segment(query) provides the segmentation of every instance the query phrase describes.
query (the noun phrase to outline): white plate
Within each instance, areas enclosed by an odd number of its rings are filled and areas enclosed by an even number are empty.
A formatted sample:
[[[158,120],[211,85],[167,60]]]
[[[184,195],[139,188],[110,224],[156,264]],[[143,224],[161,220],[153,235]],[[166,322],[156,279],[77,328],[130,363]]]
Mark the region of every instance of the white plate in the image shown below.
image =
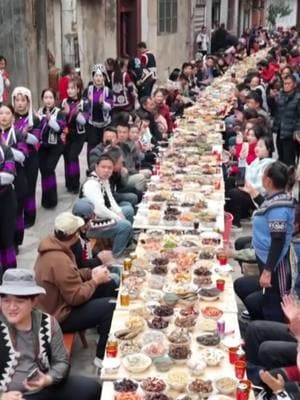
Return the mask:
[[[206,302],[213,302],[218,300],[219,298],[219,294],[218,296],[210,297],[202,296],[200,293],[199,296],[200,300],[202,300]]]
[[[143,291],[142,290],[141,297],[145,302],[155,301],[158,302],[162,299],[163,295],[163,294],[160,290],[152,289],[147,289]]]
[[[228,336],[230,337],[225,337],[221,342],[224,347],[228,348],[235,347],[239,347],[241,342],[241,340],[237,337],[232,337]]]
[[[232,397],[226,396],[227,395],[218,394],[214,394],[210,396],[210,400],[232,400]]]

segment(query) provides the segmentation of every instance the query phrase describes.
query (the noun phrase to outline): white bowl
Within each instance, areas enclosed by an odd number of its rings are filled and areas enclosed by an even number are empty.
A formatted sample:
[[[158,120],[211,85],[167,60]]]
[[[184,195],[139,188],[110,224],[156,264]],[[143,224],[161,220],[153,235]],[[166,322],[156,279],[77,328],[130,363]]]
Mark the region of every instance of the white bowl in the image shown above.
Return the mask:
[[[144,354],[140,353],[133,353],[135,354],[130,354],[124,357],[123,361],[124,368],[130,372],[135,373],[141,373],[145,371],[149,368],[152,363],[152,362],[151,358]],[[140,360],[138,365],[137,360]]]
[[[108,357],[109,358],[105,358],[103,362],[103,367],[105,371],[106,374],[112,375],[118,372],[118,370],[120,366],[120,359],[116,358]]]
[[[236,379],[229,377],[220,377],[214,381],[214,385],[218,391],[219,392],[222,394],[229,395],[233,394],[235,391],[238,383]],[[223,387],[225,386],[221,385],[223,379],[224,380],[227,379],[231,382],[228,385],[228,387]]]
[[[218,349],[212,348],[208,348],[201,351],[200,356],[206,363],[209,366],[214,367],[220,364],[220,363],[224,357],[224,352]]]
[[[204,360],[201,360],[191,359],[187,361],[187,367],[189,368],[191,375],[196,377],[202,375],[205,371],[206,366],[207,366]]]
[[[173,368],[168,372],[166,380],[170,388],[175,390],[179,392],[183,391],[186,387],[189,377],[189,375],[187,371],[185,369]],[[172,376],[175,375],[175,374],[180,376],[182,379],[175,382],[172,380]]]

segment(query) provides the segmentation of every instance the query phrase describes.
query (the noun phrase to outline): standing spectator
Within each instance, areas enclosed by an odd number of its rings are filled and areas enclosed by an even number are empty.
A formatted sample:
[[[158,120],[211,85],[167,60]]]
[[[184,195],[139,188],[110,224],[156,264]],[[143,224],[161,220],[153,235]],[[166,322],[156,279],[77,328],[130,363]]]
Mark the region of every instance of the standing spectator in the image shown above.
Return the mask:
[[[15,128],[24,134],[31,133],[40,141],[41,129],[40,119],[34,114],[32,102],[31,92],[28,88],[22,87],[16,87],[12,93],[12,103],[14,108]],[[24,164],[26,177],[27,178],[28,188],[24,201],[24,219],[25,227],[30,227],[34,225],[36,217],[36,190],[39,165],[39,160],[37,146],[28,144],[27,149],[28,153]]]
[[[88,98],[90,104],[89,119],[86,128],[87,132],[88,154],[89,155],[90,150],[103,141],[103,129],[111,123],[111,112],[113,104],[113,97],[112,92],[105,83],[106,71],[104,65],[100,64],[95,64],[92,70],[93,81],[88,86],[83,95],[83,97]]]
[[[196,38],[196,42],[198,47],[198,49],[202,55],[203,56],[207,55],[208,51],[209,51],[210,43],[209,37],[207,33],[207,28],[204,26],[202,26],[201,30],[198,34]]]
[[[127,112],[131,111],[135,108],[138,108],[138,100],[137,91],[135,86],[130,76],[127,71],[127,64],[125,60],[116,60],[114,64],[114,68],[111,77],[111,82],[113,94],[113,112],[127,111]]]
[[[42,181],[42,201],[41,203],[44,208],[54,208],[57,204],[57,186],[55,170],[59,160],[63,152],[64,144],[62,139],[62,135],[65,125],[65,115],[59,108],[55,106],[56,100],[56,93],[51,89],[45,89],[42,93],[42,99],[43,105],[38,112],[38,114],[41,120],[41,144],[39,150],[39,165]]]
[[[68,191],[74,194],[78,193],[80,185],[80,169],[79,156],[83,147],[86,136],[85,133],[86,132],[85,127],[88,116],[89,105],[87,100],[82,99],[82,92],[83,84],[81,79],[77,77],[70,80],[68,84],[68,90],[67,88],[68,97],[63,100],[62,107],[66,117],[65,140],[65,145],[63,153],[65,165],[65,183]]]
[[[157,78],[157,73],[156,60],[154,55],[147,48],[147,46],[145,42],[142,42],[138,43],[138,53],[141,63],[142,67],[144,67],[148,69],[152,75],[153,80],[152,82],[152,86],[148,85],[148,91],[147,95],[151,95],[153,87],[154,84]],[[146,95],[145,92],[144,95]]]
[[[277,136],[277,140],[276,142],[279,159],[281,161],[287,165],[295,165],[296,150],[297,148],[294,138],[294,133],[300,130],[300,94],[297,90],[296,78],[292,75],[290,75],[283,80],[283,88],[276,102],[277,104],[277,110],[274,119],[274,124],[273,129]]]
[[[18,131],[14,126],[14,111],[12,107],[8,105],[2,105],[0,108],[0,141],[11,148],[14,156],[16,171],[16,176],[14,182],[14,186],[16,191],[17,201],[17,218],[15,228],[15,248],[22,244],[24,236],[24,201],[28,190],[26,172],[25,174],[24,162],[29,154],[28,145],[35,145],[38,143],[38,139],[33,135],[27,132],[25,133]]]
[[[107,58],[105,62],[106,78],[106,84],[111,90],[112,88],[112,81],[111,77],[114,70],[116,60],[112,58]]]
[[[228,33],[226,29],[225,30],[225,25],[226,24],[222,23],[219,28],[214,31],[211,40],[211,53],[215,53],[219,51],[217,50],[224,49],[225,49],[227,40]]]
[[[250,314],[252,320],[271,320],[280,322],[284,322],[284,317],[281,307],[282,298],[290,291],[293,278],[289,258],[289,248],[292,240],[292,236],[294,228],[294,201],[291,196],[286,190],[290,176],[290,172],[287,166],[278,161],[265,168],[262,180],[266,194],[266,198],[264,202],[258,201],[261,205],[254,214],[253,221],[253,235],[252,244],[255,251],[260,272],[260,276],[245,276],[237,279],[234,283],[234,288],[236,293],[244,303]],[[259,192],[250,186],[251,198],[258,200]]]
[[[67,90],[68,88],[68,84],[75,72],[74,67],[70,64],[65,64],[63,67],[62,71],[62,75],[58,82],[59,100],[62,101],[68,96]]]
[[[0,137],[0,205],[1,203],[0,212],[0,282],[2,277],[2,273],[8,268],[12,268],[16,267],[16,254],[14,246],[14,238],[15,226],[17,211],[17,202],[15,190],[13,184],[15,178],[16,170],[13,152],[8,146],[3,143],[1,136]]]
[[[7,68],[7,61],[5,57],[1,55],[0,56],[0,74],[2,77],[3,82],[3,86],[2,101],[1,98],[1,88],[0,91],[0,102],[7,103],[9,100],[9,91],[10,85],[9,74]]]

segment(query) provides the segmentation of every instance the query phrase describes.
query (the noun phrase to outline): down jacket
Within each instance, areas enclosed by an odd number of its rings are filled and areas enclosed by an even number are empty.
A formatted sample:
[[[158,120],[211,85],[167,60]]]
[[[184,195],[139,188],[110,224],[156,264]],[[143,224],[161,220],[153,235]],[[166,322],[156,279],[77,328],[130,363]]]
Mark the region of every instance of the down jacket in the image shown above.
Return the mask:
[[[281,92],[277,100],[277,111],[275,115],[274,122],[274,132],[280,135],[280,139],[291,139],[295,131],[300,131],[300,92],[294,91],[293,93],[289,94]]]

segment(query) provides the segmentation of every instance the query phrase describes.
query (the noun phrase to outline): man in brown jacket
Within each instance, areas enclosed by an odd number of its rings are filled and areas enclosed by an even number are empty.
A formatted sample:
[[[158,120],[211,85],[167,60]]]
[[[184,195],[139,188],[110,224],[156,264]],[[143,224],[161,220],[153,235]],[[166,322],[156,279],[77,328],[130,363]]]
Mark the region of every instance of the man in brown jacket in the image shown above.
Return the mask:
[[[110,328],[114,305],[111,301],[111,297],[116,296],[116,286],[105,266],[100,266],[93,269],[86,268],[78,269],[71,247],[78,239],[78,231],[85,223],[83,219],[65,211],[55,218],[55,230],[54,235],[50,235],[41,241],[38,250],[39,254],[34,267],[37,283],[46,289],[46,295],[40,296],[39,301],[39,307],[44,311],[56,317],[60,324],[63,332],[74,332],[90,328],[97,327],[100,337],[98,341],[95,363],[99,366],[99,360],[103,359],[106,342]]]

